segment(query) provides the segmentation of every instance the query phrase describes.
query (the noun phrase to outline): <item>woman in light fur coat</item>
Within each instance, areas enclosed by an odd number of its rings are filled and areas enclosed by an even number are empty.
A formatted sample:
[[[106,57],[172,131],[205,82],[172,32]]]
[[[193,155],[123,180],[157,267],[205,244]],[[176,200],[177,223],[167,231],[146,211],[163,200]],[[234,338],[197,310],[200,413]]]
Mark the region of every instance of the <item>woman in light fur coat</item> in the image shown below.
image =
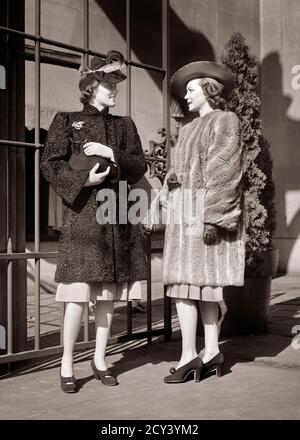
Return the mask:
[[[175,160],[165,179],[165,183],[160,194],[160,202],[167,208],[168,218],[165,239],[163,270],[163,282],[168,286],[167,295],[175,299],[182,335],[182,353],[177,367],[170,370],[171,374],[164,379],[165,383],[175,383],[184,382],[194,372],[195,382],[205,377],[209,372],[214,371],[220,376],[224,358],[219,350],[218,339],[218,302],[222,300],[222,288],[229,285],[242,286],[244,282],[245,238],[242,203],[242,155],[240,137],[240,122],[235,113],[223,111],[217,108],[222,93],[226,96],[234,87],[233,77],[230,71],[222,65],[211,62],[199,61],[184,66],[172,76],[171,87],[174,94],[185,98],[190,112],[198,112],[199,116],[182,128],[175,151]],[[205,337],[205,351],[202,359],[197,355],[196,347],[197,309],[195,301],[199,301]]]

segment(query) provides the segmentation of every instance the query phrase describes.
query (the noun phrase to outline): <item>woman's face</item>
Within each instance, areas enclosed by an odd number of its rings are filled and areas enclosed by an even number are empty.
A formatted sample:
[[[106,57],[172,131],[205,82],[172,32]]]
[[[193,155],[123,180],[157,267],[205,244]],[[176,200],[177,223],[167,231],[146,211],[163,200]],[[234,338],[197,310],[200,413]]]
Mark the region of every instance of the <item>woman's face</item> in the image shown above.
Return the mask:
[[[93,99],[94,97],[94,104],[98,104],[100,106],[107,107],[111,107],[115,106],[116,102],[116,97],[118,93],[118,90],[116,84],[113,84],[104,82],[100,82],[96,89],[95,87]]]
[[[203,92],[202,88],[199,82],[199,79],[194,79],[190,81],[187,84],[186,88],[187,92],[184,98],[187,102],[189,111],[194,112],[199,111],[203,105],[206,101],[206,97]]]

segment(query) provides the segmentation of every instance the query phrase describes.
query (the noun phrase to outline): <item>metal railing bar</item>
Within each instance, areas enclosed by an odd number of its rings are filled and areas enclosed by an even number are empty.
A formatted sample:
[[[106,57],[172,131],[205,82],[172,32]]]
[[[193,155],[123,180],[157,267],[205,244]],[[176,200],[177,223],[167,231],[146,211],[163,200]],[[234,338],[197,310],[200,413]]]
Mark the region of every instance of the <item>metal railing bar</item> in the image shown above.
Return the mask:
[[[48,252],[27,252],[23,253],[19,252],[13,253],[14,252],[8,253],[0,253],[0,260],[18,260],[27,259],[25,260],[32,259],[38,259],[57,258],[58,256],[58,252],[50,251]],[[160,248],[153,248],[151,251],[152,254],[158,253],[162,253],[164,249]]]
[[[65,303],[63,302],[61,303],[60,304],[60,344],[62,347],[63,343],[63,335],[64,321],[65,307]]]
[[[80,65],[80,55],[72,53],[55,50],[56,49],[41,48],[40,59],[41,57],[41,63],[58,65],[60,66],[73,68],[78,69]],[[35,51],[34,45],[25,44],[25,61],[34,61]]]
[[[55,46],[70,50],[77,52],[86,53],[94,55],[96,55],[104,57],[106,55],[90,50],[86,51],[84,48],[77,46],[72,45],[65,43],[60,42],[52,39],[46,38],[40,35],[29,34],[21,31],[18,31],[14,29],[1,26],[0,27],[0,31],[6,32],[18,36],[23,37],[29,40],[31,40],[35,42],[38,42]]]
[[[90,341],[89,340],[89,303],[87,303],[86,305],[85,303],[83,318],[84,324],[83,328],[84,332],[83,339],[84,337],[84,342]]]
[[[71,50],[75,52],[79,52],[87,55],[91,55],[98,56],[104,58],[105,58],[106,54],[101,53],[94,51],[90,49],[85,49],[81,47],[72,45],[66,43],[58,42],[58,41],[42,37],[40,39],[42,43],[66,49]]]
[[[13,261],[8,261],[7,268],[7,353],[12,355],[13,351],[13,292]],[[12,236],[11,213],[11,172],[10,159],[10,155],[8,152],[7,157],[6,167],[7,171],[6,192],[7,202],[6,224],[7,228],[7,253],[13,252],[12,241]]]
[[[127,60],[131,60],[131,54],[130,27],[130,0],[126,0],[126,58]],[[126,67],[127,68],[126,95],[126,108],[127,116],[131,116],[131,64],[128,63]]]
[[[27,366],[22,367],[14,371],[16,375],[32,373],[38,369],[40,370],[44,370],[48,368],[54,368],[60,365],[60,359],[55,358],[53,359],[46,359],[42,361],[37,365]],[[121,354],[125,351],[129,349],[134,349],[142,347],[145,343],[141,340],[136,340],[134,341],[126,341],[121,344],[110,344],[106,351],[106,355],[110,356],[114,354]],[[93,348],[88,349],[75,352],[74,355],[74,363],[82,362],[86,360],[94,354]],[[2,375],[0,379],[4,378]]]
[[[51,347],[37,350],[30,350],[17,353],[13,355],[4,355],[0,356],[0,364],[8,362],[12,362],[25,360],[40,357],[53,355],[62,353],[64,347],[60,346]],[[75,345],[75,349],[82,349],[89,348],[95,341],[91,341],[88,343],[84,342],[80,342]]]
[[[41,30],[41,0],[35,0],[35,33],[36,37],[35,46],[35,144],[40,144],[40,87],[41,83],[40,60],[40,42],[39,38]],[[40,149],[35,149],[34,166],[34,247],[35,253],[39,253],[40,249]],[[39,257],[35,259],[35,278],[34,282],[35,286],[35,350],[40,349],[40,259]]]
[[[26,147],[35,148],[39,148],[43,147],[43,144],[37,143],[38,144],[33,143],[23,142],[7,140],[0,140],[0,148],[3,147],[15,146],[16,147]]]
[[[52,252],[48,251],[50,252],[28,252],[20,253],[22,252],[16,253],[0,253],[0,260],[14,260],[31,259],[52,258],[57,258],[58,256],[58,252]]]
[[[83,39],[85,55],[84,54],[85,67],[89,66],[88,65],[88,52],[87,52],[89,49],[89,0],[84,0],[84,28]]]
[[[126,72],[127,76],[126,85],[126,110],[127,116],[131,116],[131,97],[132,93],[131,82],[132,77],[131,72],[131,64],[128,62],[126,66]],[[126,0],[126,59],[130,61],[131,57],[131,51],[130,28],[130,0]],[[130,335],[132,334],[132,303],[131,301],[127,303],[127,334]]]
[[[163,63],[163,68],[165,69],[166,73],[163,80],[163,125],[166,130],[166,146],[167,156],[166,160],[168,169],[170,166],[170,59],[169,42],[170,40],[169,35],[170,25],[169,18],[170,4],[169,0],[163,0],[162,5],[162,21],[163,25],[162,34]],[[164,327],[166,331],[165,336],[165,340],[169,340],[172,333],[171,310],[171,298],[166,296],[167,290],[167,286],[164,286]]]
[[[170,340],[172,333],[172,316],[171,318],[172,312],[172,307],[171,298],[166,295],[167,293],[167,287],[168,286],[164,285],[164,328],[166,331],[165,336],[165,340]]]
[[[2,26],[0,26],[0,31],[2,31],[10,34],[14,34],[14,35],[23,37],[27,39],[35,41],[36,39],[35,35],[30,34],[14,29]]]
[[[151,263],[151,235],[147,235],[147,257],[148,255],[147,262],[147,330],[149,334],[148,335],[148,344],[151,344],[152,340],[152,335],[151,337],[152,329],[152,284]]]
[[[56,355],[60,355],[63,351],[63,345],[53,347],[45,348],[37,350],[30,350],[17,353],[13,354],[7,354],[0,356],[0,365],[10,362],[22,361],[24,360],[47,356],[58,354]],[[126,335],[116,336],[108,339],[108,345],[125,342],[132,340],[137,340],[144,339],[148,338],[148,331],[141,331],[143,332],[132,333],[130,337]],[[75,345],[75,350],[82,350],[95,347],[95,340],[91,341],[83,342],[77,342]],[[160,329],[152,330],[151,334],[153,337],[162,335],[163,337],[166,333],[165,329]]]
[[[7,350],[8,354],[13,354],[13,262],[9,260],[7,268]],[[7,249],[10,253],[12,250],[12,244],[11,239],[9,236]]]
[[[0,31],[11,33],[21,36],[34,41],[38,41],[41,43],[50,45],[82,53],[89,55],[93,55],[105,58],[106,54],[105,54],[94,51],[90,49],[85,49],[81,47],[67,44],[50,39],[40,36],[36,37],[36,36],[12,29],[0,26]],[[164,74],[166,72],[164,68],[134,61],[130,61],[126,60],[126,64],[130,64],[132,66],[140,68],[147,70],[155,71]]]
[[[128,301],[127,306],[127,333],[129,337],[132,333],[132,301]]]
[[[166,130],[166,141],[167,161],[168,169],[170,166],[170,78],[169,45],[169,0],[163,0],[162,5],[162,21],[163,25],[162,34],[163,63],[163,67],[166,73],[163,80],[163,126]]]

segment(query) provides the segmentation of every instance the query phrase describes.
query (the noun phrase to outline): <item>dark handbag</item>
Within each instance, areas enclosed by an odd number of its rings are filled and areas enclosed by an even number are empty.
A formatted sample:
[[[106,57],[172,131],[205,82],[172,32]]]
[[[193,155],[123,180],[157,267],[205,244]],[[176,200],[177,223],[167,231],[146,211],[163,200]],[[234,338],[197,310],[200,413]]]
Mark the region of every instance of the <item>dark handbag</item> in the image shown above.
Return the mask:
[[[118,170],[117,168],[110,159],[105,158],[98,156],[87,156],[84,152],[83,146],[85,142],[78,145],[73,142],[72,149],[72,153],[70,158],[68,162],[69,166],[74,170],[86,170],[90,171],[98,162],[100,167],[97,169],[97,173],[104,172],[110,165],[110,171],[109,176],[113,179],[118,176]]]
[[[81,151],[79,154],[73,153],[72,154],[70,158],[68,163],[70,167],[74,170],[89,170],[89,171],[97,164],[95,163],[99,163],[99,167],[97,171],[98,172],[102,172],[106,170],[107,166],[111,165],[111,161],[105,158],[97,156],[88,156],[83,152],[85,151]]]

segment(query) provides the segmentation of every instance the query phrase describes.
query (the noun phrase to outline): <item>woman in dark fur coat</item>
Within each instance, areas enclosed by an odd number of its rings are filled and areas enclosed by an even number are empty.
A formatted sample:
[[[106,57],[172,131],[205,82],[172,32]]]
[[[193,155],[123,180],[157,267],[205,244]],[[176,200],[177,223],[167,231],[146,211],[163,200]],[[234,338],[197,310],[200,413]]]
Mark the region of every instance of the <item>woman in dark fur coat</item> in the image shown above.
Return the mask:
[[[67,302],[64,321],[64,349],[61,367],[61,387],[64,392],[75,392],[77,388],[73,373],[73,351],[82,320],[85,305],[90,301],[96,301],[95,319],[96,331],[96,349],[91,365],[96,379],[101,380],[104,385],[117,385],[117,380],[108,368],[105,359],[105,352],[114,309],[114,301],[141,299],[141,280],[146,279],[146,263],[140,227],[129,223],[126,219],[119,222],[122,212],[118,210],[119,202],[119,182],[125,185],[135,183],[143,176],[147,169],[139,136],[134,123],[130,117],[111,116],[107,110],[115,105],[117,93],[117,84],[127,78],[120,70],[124,64],[124,59],[118,51],[110,51],[105,61],[97,56],[93,58],[89,69],[83,71],[79,84],[81,100],[84,104],[83,110],[70,113],[58,113],[51,124],[41,159],[41,168],[45,177],[55,190],[62,198],[64,207],[63,222],[59,244],[59,256],[55,279],[58,283],[56,301]],[[115,221],[104,221],[107,210],[105,199],[101,194],[108,194],[110,198],[109,203],[117,208]]]
[[[186,99],[189,111],[198,112],[199,116],[182,128],[175,150],[174,164],[166,177],[166,183],[161,192],[160,199],[168,208],[169,219],[165,239],[163,270],[163,281],[167,286],[167,296],[175,298],[182,335],[182,353],[177,367],[171,369],[171,375],[165,377],[165,383],[177,383],[185,381],[192,372],[197,382],[211,371],[216,371],[220,375],[224,359],[218,344],[218,302],[222,300],[222,288],[229,285],[241,286],[244,282],[245,238],[242,203],[242,155],[240,137],[240,122],[235,113],[218,109],[222,92],[230,92],[234,84],[231,72],[220,64],[204,61],[199,61],[184,66],[175,73],[171,81],[171,86],[175,94]],[[202,359],[197,355],[196,346],[197,312],[196,301],[198,302],[204,327],[205,351]]]

